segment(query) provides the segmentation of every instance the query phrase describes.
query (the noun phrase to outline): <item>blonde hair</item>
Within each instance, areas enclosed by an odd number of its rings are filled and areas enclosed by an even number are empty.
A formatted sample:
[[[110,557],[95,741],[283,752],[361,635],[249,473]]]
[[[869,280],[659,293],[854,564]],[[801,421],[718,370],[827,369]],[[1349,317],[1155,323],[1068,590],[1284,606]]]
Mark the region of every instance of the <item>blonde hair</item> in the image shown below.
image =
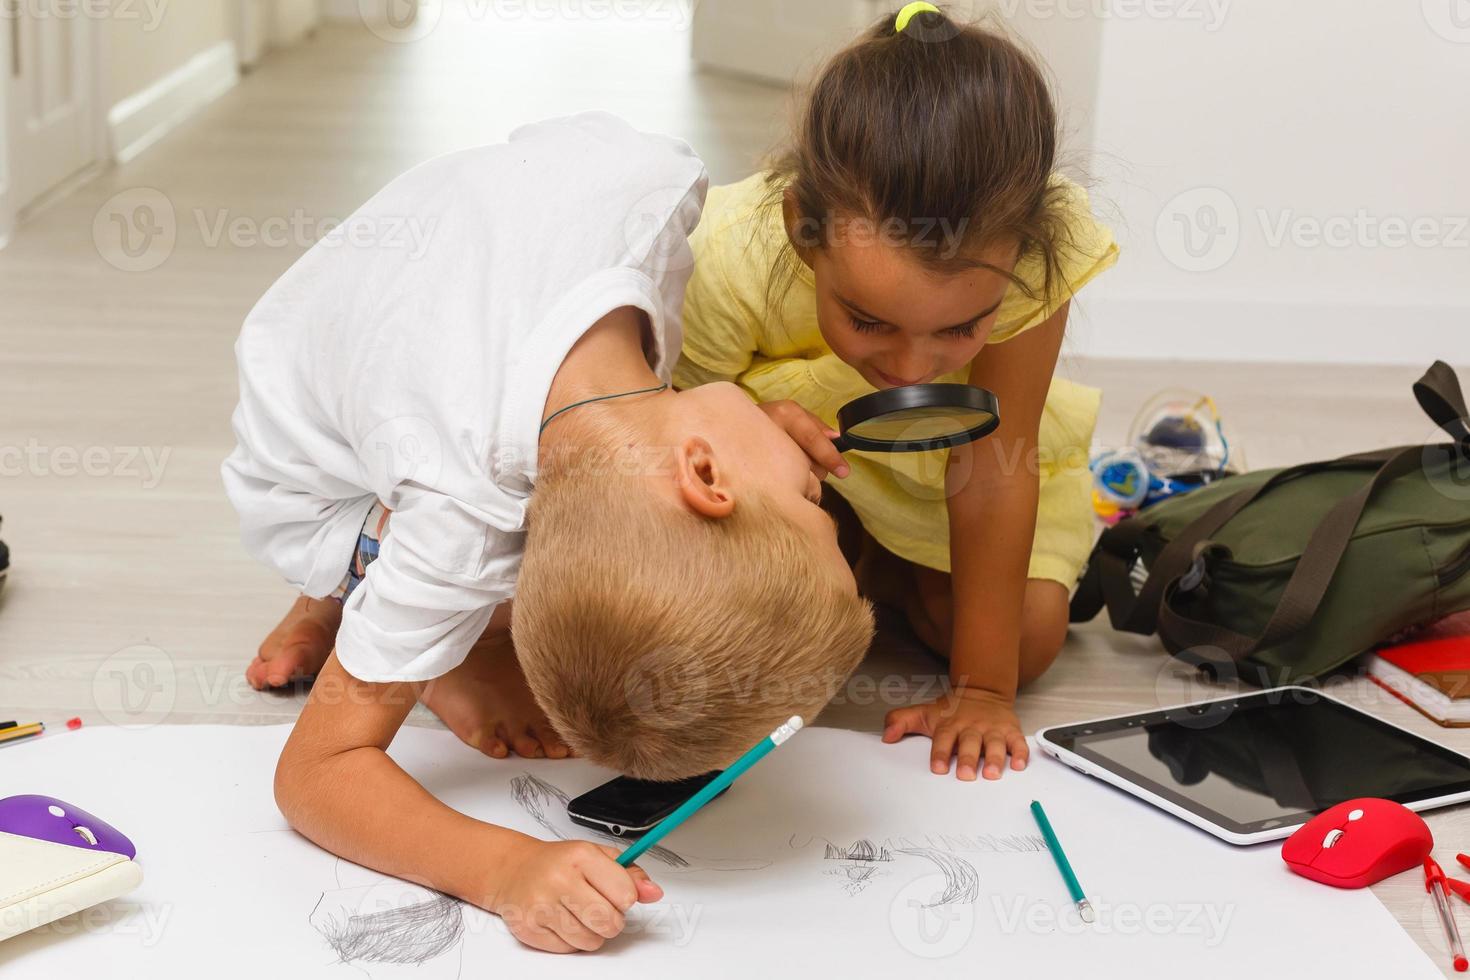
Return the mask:
[[[637,474],[543,471],[532,499],[525,553],[513,607],[513,639],[533,696],[570,747],[582,757],[641,779],[672,780],[723,767],[792,715],[811,721],[861,660],[872,638],[873,618],[868,604],[823,563],[809,537],[764,500],[745,492],[731,516],[707,519],[652,494]]]

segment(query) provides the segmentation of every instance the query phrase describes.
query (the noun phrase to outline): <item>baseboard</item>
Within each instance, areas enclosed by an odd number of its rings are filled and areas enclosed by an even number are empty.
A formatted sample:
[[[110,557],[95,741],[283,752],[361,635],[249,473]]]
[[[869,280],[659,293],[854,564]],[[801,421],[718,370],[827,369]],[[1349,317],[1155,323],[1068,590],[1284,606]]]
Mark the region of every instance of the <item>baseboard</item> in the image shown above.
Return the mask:
[[[134,158],[204,106],[221,96],[238,82],[240,76],[237,50],[234,41],[222,41],[203,51],[143,90],[121,100],[107,113],[114,158],[121,164]]]
[[[1075,315],[1069,327],[1068,350],[1076,355],[1099,358],[1253,362],[1424,365],[1438,358],[1453,364],[1470,364],[1470,306],[1445,303],[1395,306],[1104,296],[1088,297],[1084,292],[1074,303]]]

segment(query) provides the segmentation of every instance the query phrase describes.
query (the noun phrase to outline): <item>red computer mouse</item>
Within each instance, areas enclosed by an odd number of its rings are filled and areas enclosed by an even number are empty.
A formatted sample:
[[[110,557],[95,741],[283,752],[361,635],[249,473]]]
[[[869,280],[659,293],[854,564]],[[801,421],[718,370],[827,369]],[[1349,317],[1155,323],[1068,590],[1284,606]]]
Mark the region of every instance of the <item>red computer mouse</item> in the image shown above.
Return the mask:
[[[1295,832],[1282,846],[1282,857],[1291,870],[1309,879],[1342,888],[1361,888],[1412,868],[1420,867],[1433,848],[1432,834],[1423,819],[1401,804],[1384,799],[1364,798],[1344,802],[1324,811]]]

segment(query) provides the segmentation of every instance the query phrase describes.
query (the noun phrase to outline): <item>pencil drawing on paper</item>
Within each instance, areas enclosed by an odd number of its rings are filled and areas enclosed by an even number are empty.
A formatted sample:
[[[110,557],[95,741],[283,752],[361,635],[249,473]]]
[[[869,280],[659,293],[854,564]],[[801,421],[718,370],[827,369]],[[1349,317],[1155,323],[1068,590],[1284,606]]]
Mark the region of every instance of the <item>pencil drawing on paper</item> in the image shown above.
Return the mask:
[[[355,914],[341,910],[329,910],[313,924],[343,962],[400,963],[421,964],[441,955],[458,944],[463,938],[463,917],[458,900],[440,894],[424,901],[400,907]],[[324,892],[314,915],[328,897]]]
[[[825,875],[839,879],[841,888],[848,896],[857,896],[881,879],[893,874],[899,856],[920,858],[930,862],[943,877],[944,886],[928,907],[973,903],[979,898],[979,874],[973,861],[961,854],[995,855],[1045,852],[1044,838],[1027,834],[1005,835],[958,835],[946,834],[893,837],[877,841],[861,838],[846,846],[823,838],[802,838],[794,836],[787,841],[790,848],[800,849],[820,840],[824,846],[823,858],[836,864],[821,871]]]
[[[908,836],[891,838],[884,842],[895,849],[912,848],[932,848],[944,851],[986,854],[1030,853],[1045,853],[1047,849],[1044,839],[1040,835],[1026,834],[998,835],[994,834],[927,834],[912,837]]]
[[[979,877],[974,865],[950,852],[935,848],[903,848],[898,853],[929,859],[945,879],[944,891],[924,906],[929,908],[947,905],[973,903],[978,899]]]
[[[837,867],[825,870],[824,874],[842,879],[841,889],[848,895],[857,895],[875,882],[878,878],[886,876],[890,871],[884,866],[894,860],[889,849],[866,839],[859,839],[846,848],[827,841],[825,848],[824,859],[837,862]]]
[[[592,839],[620,846],[628,846],[629,840],[574,824],[567,815],[567,806],[570,800],[566,793],[556,786],[529,773],[511,779],[511,791],[514,801],[523,808],[530,817],[548,833],[561,840]],[[709,858],[679,853],[661,845],[652,847],[645,855],[665,865],[667,869],[677,871],[726,870],[761,870],[772,864],[770,860]]]
[[[400,880],[375,875],[376,883],[352,887],[340,887],[321,892],[307,920],[337,957],[339,963],[353,966],[374,980],[387,980],[407,968],[415,978],[457,978],[460,973],[460,955],[465,932],[464,911],[461,902],[447,895]],[[335,862],[337,885],[341,885],[342,859]]]

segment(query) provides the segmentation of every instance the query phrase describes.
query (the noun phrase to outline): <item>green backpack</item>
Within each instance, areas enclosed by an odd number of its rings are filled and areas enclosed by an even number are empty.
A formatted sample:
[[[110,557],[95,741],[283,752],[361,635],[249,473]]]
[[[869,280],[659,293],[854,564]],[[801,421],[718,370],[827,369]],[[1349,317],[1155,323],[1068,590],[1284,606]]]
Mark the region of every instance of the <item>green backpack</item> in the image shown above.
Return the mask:
[[[1458,380],[1449,365],[1437,361],[1413,389],[1426,413],[1455,439],[1450,443],[1405,447],[1236,476],[1162,502],[1102,533],[1071,607],[1072,622],[1090,621],[1105,605],[1115,629],[1147,635],[1157,632],[1168,652],[1202,668],[1262,686],[1300,683],[1330,672],[1401,630],[1470,608],[1470,417]]]

